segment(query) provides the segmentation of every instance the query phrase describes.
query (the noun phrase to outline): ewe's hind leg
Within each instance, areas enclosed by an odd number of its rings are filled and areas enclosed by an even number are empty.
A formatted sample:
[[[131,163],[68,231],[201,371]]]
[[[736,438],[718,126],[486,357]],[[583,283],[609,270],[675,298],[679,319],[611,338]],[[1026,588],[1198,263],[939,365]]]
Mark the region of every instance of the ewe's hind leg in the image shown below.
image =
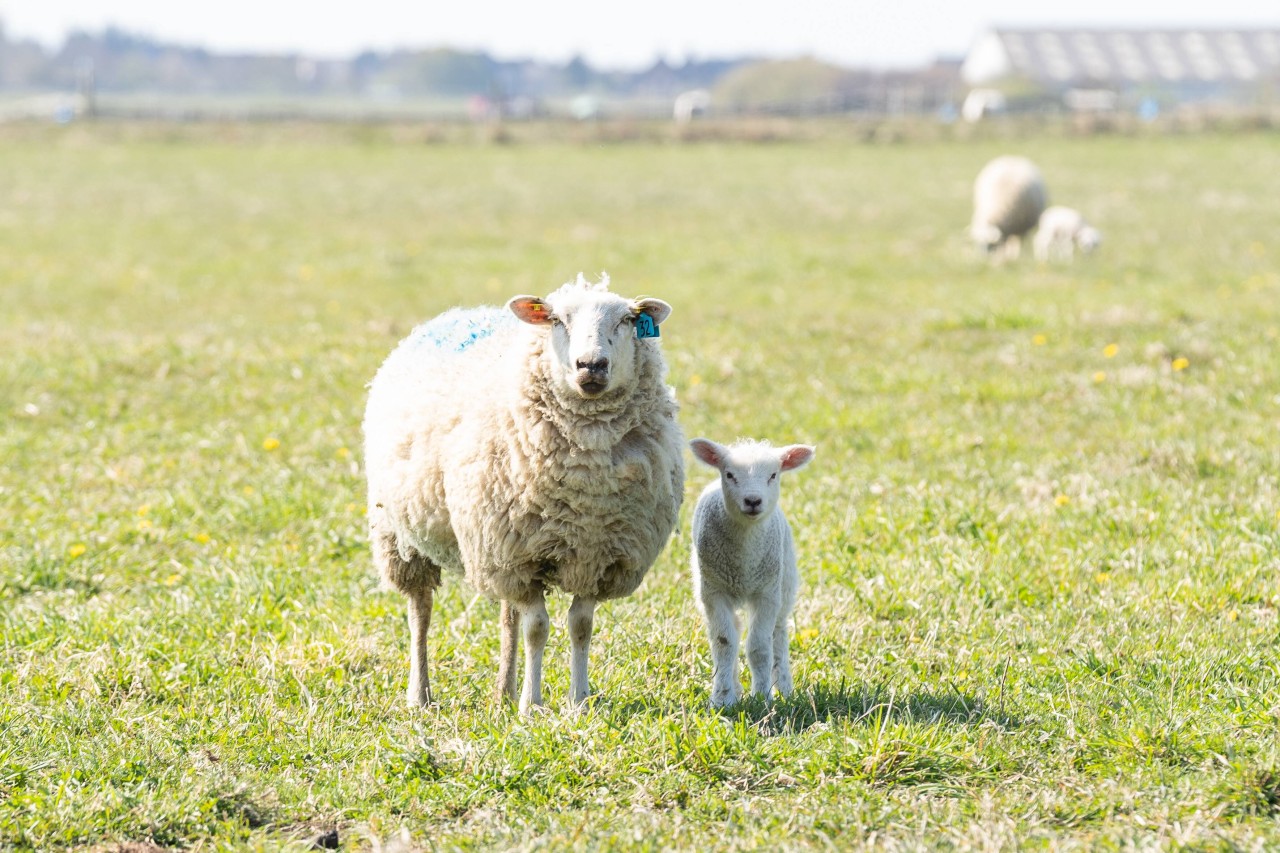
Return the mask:
[[[713,664],[711,704],[717,708],[735,704],[740,699],[740,685],[738,675],[738,651],[739,627],[731,604],[722,596],[711,595],[703,599],[703,609],[706,620]]]
[[[520,623],[525,644],[525,669],[523,686],[519,707],[520,713],[525,716],[530,714],[533,707],[542,705],[542,665],[544,652],[549,633],[549,620],[542,591],[537,591],[535,599],[520,605]]]
[[[517,698],[517,670],[518,642],[520,627],[520,614],[518,608],[509,601],[502,600],[500,611],[500,653],[497,683],[497,697],[499,701],[506,700],[514,703]]]
[[[570,689],[571,701],[574,706],[581,706],[589,696],[588,670],[589,648],[593,630],[593,617],[596,603],[594,599],[575,596],[569,611],[568,624],[571,646],[570,677]]]
[[[407,697],[410,704],[424,707],[432,703],[428,667],[429,663],[427,637],[433,608],[433,590],[427,586],[411,591],[408,595],[408,614],[411,638],[410,659],[410,671]]]
[[[408,614],[410,633],[410,671],[407,699],[412,706],[427,706],[432,700],[429,682],[427,637],[433,608],[433,592],[440,582],[440,569],[422,556],[415,554],[407,560],[402,557],[393,535],[380,533],[375,527],[370,541],[374,562],[385,581],[408,597]]]

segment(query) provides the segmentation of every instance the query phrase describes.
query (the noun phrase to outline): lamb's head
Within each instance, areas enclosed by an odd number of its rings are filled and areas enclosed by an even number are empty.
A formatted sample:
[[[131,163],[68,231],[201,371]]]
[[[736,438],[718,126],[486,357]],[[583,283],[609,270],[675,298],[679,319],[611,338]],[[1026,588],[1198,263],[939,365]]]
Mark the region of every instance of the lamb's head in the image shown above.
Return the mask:
[[[579,274],[578,279],[563,286],[546,297],[518,296],[511,299],[507,306],[522,322],[546,328],[550,340],[545,352],[553,379],[562,392],[592,399],[604,396],[612,390],[628,386],[636,376],[638,348],[646,345],[639,325],[654,329],[669,316],[671,309],[667,303],[655,298],[627,299],[608,291],[608,277],[604,275],[598,284],[590,284]]]
[[[1082,253],[1087,254],[1095,250],[1101,244],[1101,236],[1099,231],[1095,228],[1086,224],[1077,231],[1074,238],[1077,245]]]
[[[780,492],[780,475],[784,472],[795,470],[808,463],[814,457],[815,447],[798,444],[775,448],[766,441],[740,441],[730,446],[724,446],[703,438],[696,438],[689,443],[696,458],[719,471],[721,476],[721,489],[726,509],[731,516],[751,521],[769,517],[777,506]]]

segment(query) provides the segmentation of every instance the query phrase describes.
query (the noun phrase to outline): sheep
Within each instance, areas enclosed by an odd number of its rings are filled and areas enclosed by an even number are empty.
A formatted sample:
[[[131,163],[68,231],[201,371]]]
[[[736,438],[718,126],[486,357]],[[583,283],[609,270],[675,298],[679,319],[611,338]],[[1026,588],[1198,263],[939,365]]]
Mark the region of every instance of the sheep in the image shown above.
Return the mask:
[[[781,473],[801,468],[813,458],[815,447],[799,444],[776,448],[762,441],[740,441],[728,447],[700,437],[689,442],[696,459],[719,470],[720,478],[706,486],[695,505],[693,520],[692,574],[695,596],[705,617],[713,664],[711,702],[716,708],[731,705],[740,700],[738,669],[739,626],[736,611],[745,605],[748,612],[747,653],[752,693],[767,699],[775,686],[782,695],[789,696],[793,689],[788,646],[788,621],[795,602],[799,580],[791,528],[778,504]]]
[[[411,646],[408,698],[411,705],[431,704],[426,638],[435,591],[445,570],[461,574],[474,589],[501,602],[497,695],[515,700],[517,643],[523,633],[526,666],[518,706],[523,716],[542,704],[542,659],[550,628],[544,593],[555,588],[573,596],[567,619],[571,646],[570,692],[575,708],[586,702],[588,653],[597,602],[625,596],[637,589],[673,530],[684,493],[683,440],[657,334],[672,308],[659,298],[626,299],[608,291],[608,277],[593,285],[580,276],[544,298],[516,295],[502,308],[453,309],[415,329],[391,354],[372,380],[364,423],[369,523],[373,557],[385,583],[407,595]]]
[[[1077,248],[1083,254],[1089,254],[1100,245],[1101,236],[1097,229],[1089,225],[1078,211],[1064,206],[1051,206],[1041,214],[1034,242],[1035,257],[1039,260],[1070,260]]]
[[[973,214],[969,230],[972,239],[990,255],[1014,259],[1020,255],[1022,238],[1035,228],[1047,204],[1048,194],[1039,169],[1028,159],[1015,156],[1000,156],[987,163],[979,173],[974,183]]]

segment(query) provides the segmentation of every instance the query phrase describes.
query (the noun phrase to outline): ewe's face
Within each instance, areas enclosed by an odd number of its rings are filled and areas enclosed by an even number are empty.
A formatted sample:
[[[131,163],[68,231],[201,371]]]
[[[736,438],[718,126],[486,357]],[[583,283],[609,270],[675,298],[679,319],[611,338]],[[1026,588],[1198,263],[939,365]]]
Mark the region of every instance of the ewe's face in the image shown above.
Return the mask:
[[[993,225],[980,223],[975,223],[970,226],[970,234],[975,243],[989,253],[1002,243],[1003,235],[999,228]]]
[[[695,439],[689,443],[697,459],[720,470],[722,493],[727,510],[748,520],[767,518],[775,509],[779,499],[781,473],[801,467],[813,458],[814,448],[806,445],[792,445],[779,448],[752,442],[739,443],[727,448],[705,439]]]
[[[626,386],[635,376],[637,346],[642,344],[636,337],[636,319],[643,312],[659,324],[670,314],[670,307],[658,299],[641,299],[630,302],[606,291],[566,288],[544,299],[525,296],[513,298],[507,305],[523,322],[549,327],[551,354],[555,379],[563,389],[588,399],[597,398],[616,388]]]

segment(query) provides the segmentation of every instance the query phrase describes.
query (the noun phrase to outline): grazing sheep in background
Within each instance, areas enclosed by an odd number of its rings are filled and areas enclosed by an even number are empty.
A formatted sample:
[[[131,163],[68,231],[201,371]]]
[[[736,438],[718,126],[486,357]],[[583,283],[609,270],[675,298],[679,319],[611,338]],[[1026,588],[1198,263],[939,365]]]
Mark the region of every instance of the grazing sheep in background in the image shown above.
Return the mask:
[[[1077,210],[1061,206],[1051,206],[1041,214],[1034,242],[1035,257],[1041,261],[1054,260],[1071,260],[1077,248],[1083,254],[1091,253],[1101,242],[1100,233],[1087,223]]]
[[[541,704],[542,660],[549,629],[544,591],[558,588],[574,597],[569,612],[572,703],[581,705],[588,695],[587,664],[596,602],[633,593],[663,548],[675,524],[683,495],[682,438],[656,330],[672,309],[653,297],[629,300],[609,292],[607,276],[596,286],[579,277],[544,298],[517,295],[502,308],[454,309],[415,329],[390,355],[372,382],[364,423],[372,552],[384,580],[408,596],[411,639],[409,701],[422,706],[431,702],[426,641],[435,590],[444,570],[459,571],[476,590],[501,601],[501,645],[497,692],[515,699],[518,634],[522,632],[526,649],[521,713]]]
[[[722,707],[739,701],[738,655],[739,627],[735,610],[745,605],[749,613],[747,653],[752,693],[767,698],[775,685],[784,696],[792,693],[787,626],[795,601],[799,580],[791,528],[778,504],[781,474],[809,463],[815,448],[803,444],[776,448],[765,442],[745,441],[726,447],[701,437],[689,443],[696,458],[720,471],[720,479],[706,486],[694,508],[692,568],[695,595],[705,616],[713,661],[712,705]]]
[[[1022,238],[1035,228],[1047,204],[1048,194],[1039,169],[1028,159],[1015,156],[1000,156],[991,161],[979,172],[974,185],[974,209],[970,229],[971,236],[987,253],[1012,259],[1019,257]]]

